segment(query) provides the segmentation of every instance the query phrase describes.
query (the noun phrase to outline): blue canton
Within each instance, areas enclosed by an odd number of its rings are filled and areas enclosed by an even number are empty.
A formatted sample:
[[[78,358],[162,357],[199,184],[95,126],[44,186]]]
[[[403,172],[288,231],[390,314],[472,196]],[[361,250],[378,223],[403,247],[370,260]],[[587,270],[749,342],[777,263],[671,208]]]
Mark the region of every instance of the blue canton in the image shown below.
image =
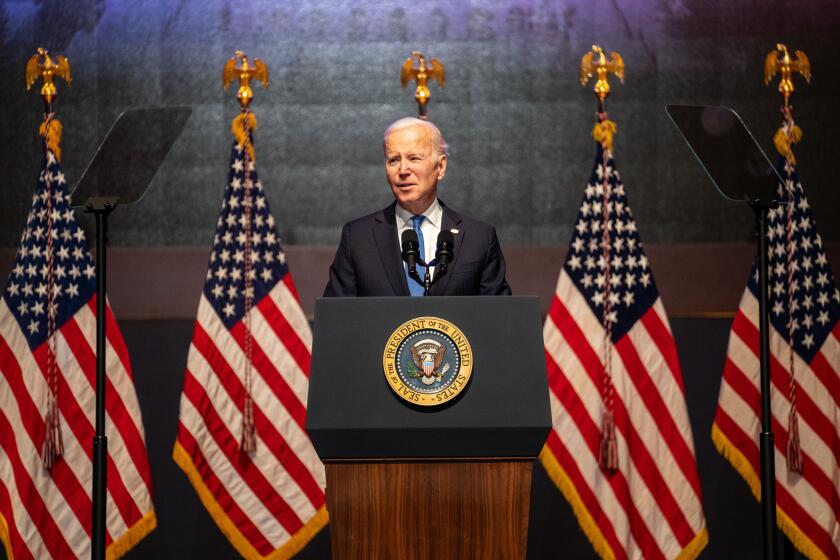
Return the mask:
[[[607,318],[611,323],[612,342],[617,342],[644,314],[657,299],[658,294],[625,192],[613,159],[609,153],[606,168],[603,163],[603,147],[598,143],[594,166],[578,216],[572,240],[568,250],[564,268],[600,322],[604,325],[605,296],[610,303]],[[609,233],[609,259],[604,259],[603,236],[604,177],[607,176],[608,198],[608,218],[606,226]],[[609,294],[606,289],[608,264],[609,268]]]
[[[46,340],[48,332],[48,304],[49,276],[47,237],[51,218],[52,256],[53,265],[52,278],[53,307],[56,320],[56,331],[95,295],[95,270],[87,245],[85,236],[70,205],[67,183],[60,166],[52,152],[48,151],[42,161],[39,177],[13,268],[3,293],[4,300],[25,335],[30,348],[34,350]],[[48,215],[48,200],[52,209]]]
[[[245,161],[243,147],[234,143],[231,157],[229,174],[213,244],[204,290],[204,294],[226,326],[230,328],[245,315],[245,243],[246,239],[245,198]],[[252,301],[255,306],[284,277],[288,270],[275,225],[262,185],[258,179],[254,163],[250,162],[251,197],[253,201],[251,212],[251,277]]]
[[[781,158],[777,167],[780,177],[788,178],[787,185],[779,185],[778,193],[781,200],[787,200],[790,196],[784,191],[792,189],[792,206],[793,211],[791,223],[793,246],[793,253],[789,258],[788,245],[788,204],[770,210],[768,223],[769,309],[770,319],[777,332],[789,341],[788,326],[792,314],[791,329],[794,349],[806,362],[810,362],[819,350],[840,316],[840,298],[831,269],[823,249],[821,238],[817,231],[812,212],[795,168],[787,169],[785,160]],[[754,296],[759,298],[757,261],[751,271],[749,287]],[[789,260],[793,274],[792,282],[788,282]],[[794,296],[789,306],[789,288]]]

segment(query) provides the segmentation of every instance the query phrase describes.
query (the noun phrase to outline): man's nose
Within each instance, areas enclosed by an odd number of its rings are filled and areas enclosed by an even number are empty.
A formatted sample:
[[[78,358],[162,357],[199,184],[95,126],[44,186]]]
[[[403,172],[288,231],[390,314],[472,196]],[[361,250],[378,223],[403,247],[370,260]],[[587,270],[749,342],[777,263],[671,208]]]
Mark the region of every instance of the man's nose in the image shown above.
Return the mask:
[[[405,175],[409,174],[409,164],[408,160],[402,159],[401,158],[399,168],[399,172],[401,175]]]

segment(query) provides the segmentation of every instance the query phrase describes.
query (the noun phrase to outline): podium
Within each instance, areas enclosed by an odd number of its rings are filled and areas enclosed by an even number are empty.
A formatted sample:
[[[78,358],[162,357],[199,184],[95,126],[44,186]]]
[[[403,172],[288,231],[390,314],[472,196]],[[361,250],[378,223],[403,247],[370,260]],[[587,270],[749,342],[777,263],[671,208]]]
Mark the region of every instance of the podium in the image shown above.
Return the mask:
[[[317,300],[306,426],[318,455],[325,464],[333,559],[525,559],[532,466],[552,428],[540,316],[537,297],[475,297],[338,298]],[[387,380],[383,363],[387,343],[402,324],[421,317],[439,318],[456,326],[468,340],[472,353],[472,373],[459,395],[438,406],[418,406],[398,396]]]

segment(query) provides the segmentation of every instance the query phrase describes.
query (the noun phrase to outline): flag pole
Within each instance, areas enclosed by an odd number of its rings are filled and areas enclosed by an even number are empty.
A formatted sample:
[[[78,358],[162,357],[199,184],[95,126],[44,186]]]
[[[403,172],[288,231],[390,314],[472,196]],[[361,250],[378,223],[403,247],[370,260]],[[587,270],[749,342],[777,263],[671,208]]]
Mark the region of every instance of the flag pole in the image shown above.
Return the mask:
[[[773,139],[778,152],[785,160],[785,182],[783,195],[788,195],[787,225],[786,230],[788,256],[787,260],[788,322],[788,342],[790,379],[788,391],[789,406],[786,456],[788,472],[802,474],[803,469],[796,404],[796,388],[792,322],[793,318],[792,299],[793,257],[792,204],[795,186],[792,182],[792,173],[795,160],[791,145],[800,141],[803,132],[794,123],[789,100],[795,89],[792,79],[793,72],[798,72],[805,78],[806,82],[810,82],[810,62],[804,52],[797,50],[794,58],[789,55],[786,45],[778,43],[775,49],[766,54],[764,72],[764,85],[769,85],[776,73],[781,74],[778,89],[783,98],[782,113],[785,120]],[[762,476],[762,514],[765,544],[765,557],[776,558],[775,548],[778,530],[775,515],[775,478],[773,436],[771,431],[768,442],[760,440]],[[771,428],[769,362],[765,364],[765,353],[770,354],[767,329],[767,279],[766,210],[761,237],[765,240],[764,248],[760,250],[760,274],[765,273],[760,285],[761,300],[760,317],[762,324],[761,341],[762,439]],[[784,559],[793,558],[792,542],[786,538],[784,544]],[[765,495],[765,480],[772,490]],[[772,526],[772,535],[767,534]]]
[[[85,212],[94,214],[96,222],[96,260],[95,264],[97,305],[96,322],[95,434],[93,440],[91,556],[92,560],[105,560],[106,546],[107,438],[105,434],[106,364],[106,264],[107,218],[116,205],[119,198],[115,196],[91,197],[85,205]],[[44,122],[42,129],[45,145],[45,158],[51,151],[56,158],[60,157],[58,146],[62,127],[54,120],[53,103],[58,94],[53,79],[60,76],[70,85],[71,79],[69,62],[65,57],[56,55],[54,62],[46,49],[39,48],[34,56],[28,61],[26,71],[26,84],[28,90],[40,76],[44,82],[40,92],[44,105]],[[44,447],[44,465],[49,469],[63,452],[60,428],[58,424],[57,383],[50,379],[52,393],[46,418],[47,426],[47,436]],[[57,310],[50,305],[48,312],[53,322]],[[54,360],[51,349],[48,353],[48,360]],[[48,202],[53,194],[48,192]],[[50,371],[49,376],[57,375]]]
[[[268,68],[262,60],[255,57],[251,63],[243,51],[235,51],[234,56],[226,62],[222,77],[223,87],[226,91],[233,80],[238,79],[240,86],[237,92],[237,98],[240,104],[240,114],[232,121],[232,131],[243,152],[244,170],[244,232],[245,236],[243,266],[245,301],[245,309],[243,318],[245,360],[244,383],[245,393],[242,411],[242,431],[240,439],[240,451],[248,455],[253,454],[256,450],[257,435],[254,416],[253,387],[253,333],[251,323],[251,312],[253,308],[252,266],[253,236],[254,185],[251,174],[254,158],[252,131],[256,129],[257,123],[256,118],[249,107],[253,94],[250,84],[252,79],[259,80],[264,88],[268,88],[269,78]]]
[[[95,435],[93,441],[92,543],[91,550],[91,559],[96,560],[105,560],[107,468],[108,445],[105,433],[106,365],[106,269],[107,218],[117,205],[118,197],[99,197],[89,199],[85,207],[85,213],[94,213],[96,225],[96,260],[95,264],[97,305],[96,314],[96,376]]]
[[[610,90],[608,79],[609,72],[615,74],[623,84],[624,76],[624,61],[617,52],[612,52],[609,62],[602,48],[593,44],[592,49],[581,58],[580,77],[581,86],[585,86],[593,75],[597,75],[594,91],[598,101],[597,121],[592,133],[593,138],[601,145],[603,175],[602,182],[601,225],[602,229],[601,254],[604,264],[602,324],[604,331],[603,352],[601,357],[603,365],[601,394],[603,406],[603,411],[599,447],[599,465],[607,473],[613,473],[618,470],[618,450],[614,412],[615,389],[612,378],[612,358],[611,281],[611,255],[612,243],[610,237],[609,219],[611,191],[610,186],[610,176],[607,171],[613,145],[613,136],[616,130],[615,123],[608,120],[605,108],[605,102]]]
[[[63,453],[63,447],[58,400],[58,373],[56,363],[56,346],[55,330],[57,315],[57,304],[54,300],[54,256],[52,207],[53,203],[53,181],[49,172],[45,171],[43,178],[45,185],[47,220],[46,243],[47,247],[45,257],[47,268],[47,335],[46,370],[48,389],[47,409],[45,416],[45,433],[41,458],[45,469],[49,471]],[[35,53],[27,62],[25,73],[25,81],[28,91],[39,78],[44,79],[40,92],[44,106],[44,120],[39,129],[42,138],[45,163],[49,166],[50,158],[60,161],[61,156],[60,143],[63,125],[55,118],[53,103],[58,93],[54,80],[58,77],[63,78],[68,85],[72,83],[69,61],[61,55],[54,55],[54,62],[46,49],[38,48]]]
[[[106,535],[107,439],[105,432],[105,408],[106,386],[105,358],[106,332],[106,251],[107,217],[117,204],[118,197],[90,198],[86,205],[86,212],[94,212],[96,221],[96,260],[95,264],[97,305],[96,328],[95,431],[93,444],[92,515],[91,554],[92,560],[104,560],[106,553],[105,539]],[[60,157],[59,144],[61,127],[54,118],[53,103],[58,95],[53,79],[60,76],[70,85],[71,77],[69,62],[64,56],[56,55],[54,62],[46,49],[38,48],[36,54],[27,63],[25,79],[28,90],[38,78],[43,78],[43,85],[40,91],[44,104],[44,123],[41,131],[45,144],[45,158],[51,151],[56,158]],[[49,470],[63,452],[60,429],[58,422],[57,383],[50,379],[52,393],[46,418],[47,435],[44,447],[43,463]],[[54,324],[57,311],[52,304],[47,306],[51,324]],[[47,351],[49,362],[54,361],[53,348]],[[48,203],[52,197],[52,193],[47,191]],[[58,374],[49,370],[49,377]],[[47,259],[51,259],[51,250],[48,251]]]

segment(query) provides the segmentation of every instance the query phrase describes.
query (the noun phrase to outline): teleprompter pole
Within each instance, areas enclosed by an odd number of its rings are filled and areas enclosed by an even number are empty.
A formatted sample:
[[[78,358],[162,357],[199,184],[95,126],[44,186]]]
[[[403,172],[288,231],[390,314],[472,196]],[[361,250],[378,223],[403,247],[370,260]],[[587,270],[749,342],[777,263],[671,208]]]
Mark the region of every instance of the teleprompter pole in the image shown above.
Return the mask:
[[[96,227],[96,361],[95,398],[95,434],[93,438],[91,536],[91,559],[104,560],[106,556],[107,480],[108,450],[106,434],[106,392],[108,384],[106,374],[107,268],[106,263],[108,227],[108,217],[118,204],[129,205],[142,198],[160,166],[183,128],[191,112],[190,107],[154,107],[126,111],[118,117],[70,195],[72,206],[94,216]],[[113,176],[121,177],[118,184],[113,181]]]
[[[767,234],[768,212],[773,203],[755,202],[751,204],[756,216],[759,263],[758,270],[759,302],[760,359],[761,416],[760,451],[761,475],[761,494],[763,549],[763,560],[777,560],[778,532],[776,520],[775,461],[774,435],[772,429],[771,390],[769,346],[768,295],[768,271]]]
[[[769,211],[780,206],[778,187],[785,182],[755,140],[736,112],[727,107],[667,105],[667,113],[722,196],[730,200],[749,204],[754,213],[758,255],[757,276],[759,306],[761,430],[759,434],[763,560],[778,560],[778,531],[776,515],[775,447],[772,426],[772,391],[769,341],[768,230]]]
[[[85,208],[86,212],[94,214],[96,225],[96,261],[95,265],[97,302],[96,319],[96,393],[95,416],[95,435],[93,441],[92,533],[91,556],[92,560],[104,560],[106,556],[105,538],[106,534],[107,448],[107,438],[105,434],[106,410],[106,322],[106,269],[107,217],[117,204],[118,197],[89,198]]]

